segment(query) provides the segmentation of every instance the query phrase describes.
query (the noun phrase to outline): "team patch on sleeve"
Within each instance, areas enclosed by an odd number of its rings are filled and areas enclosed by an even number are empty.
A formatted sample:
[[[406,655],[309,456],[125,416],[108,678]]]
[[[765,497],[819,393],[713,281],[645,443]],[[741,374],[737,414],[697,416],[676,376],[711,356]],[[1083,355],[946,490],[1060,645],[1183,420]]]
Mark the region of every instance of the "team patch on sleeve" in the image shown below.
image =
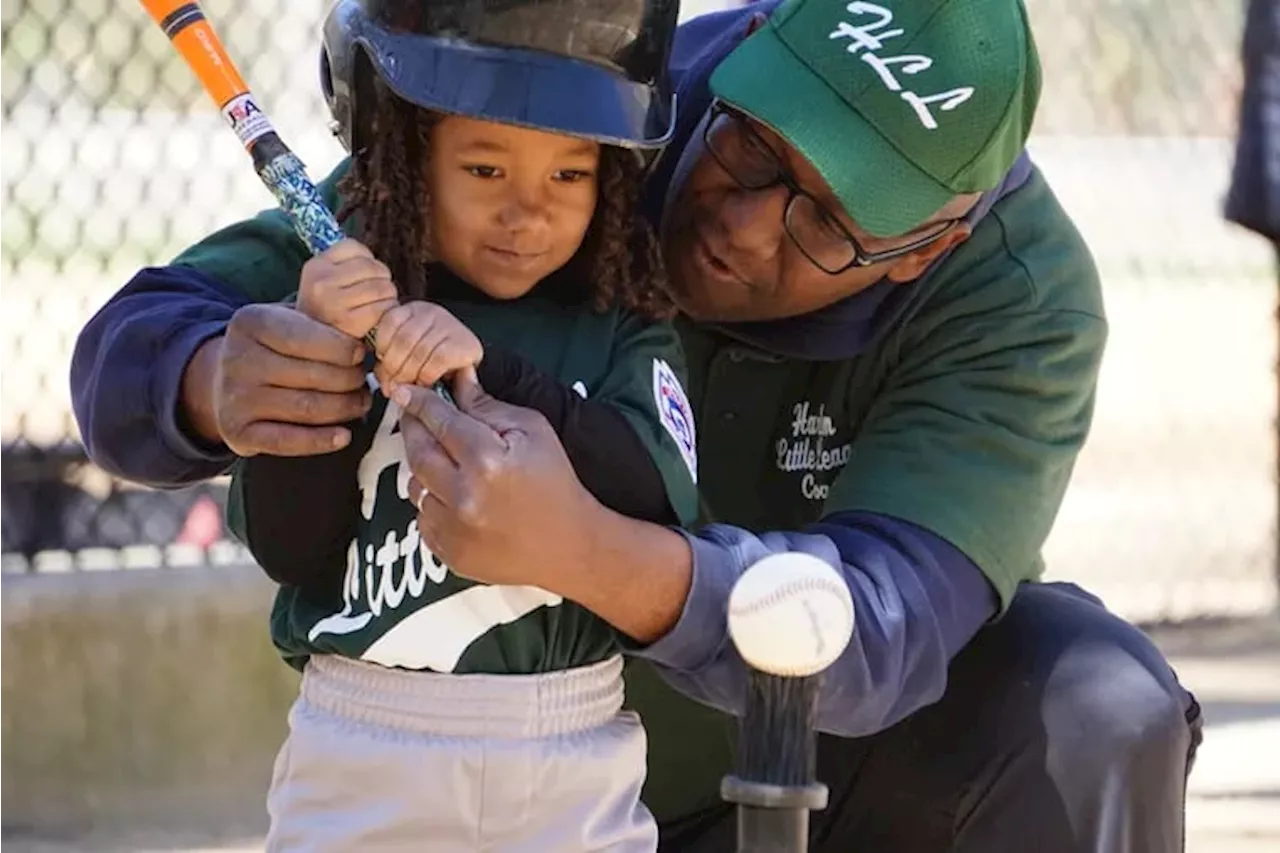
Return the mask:
[[[697,457],[695,424],[690,404],[678,378],[668,363],[661,359],[653,359],[653,386],[655,402],[661,423],[674,440],[695,484],[697,483]]]

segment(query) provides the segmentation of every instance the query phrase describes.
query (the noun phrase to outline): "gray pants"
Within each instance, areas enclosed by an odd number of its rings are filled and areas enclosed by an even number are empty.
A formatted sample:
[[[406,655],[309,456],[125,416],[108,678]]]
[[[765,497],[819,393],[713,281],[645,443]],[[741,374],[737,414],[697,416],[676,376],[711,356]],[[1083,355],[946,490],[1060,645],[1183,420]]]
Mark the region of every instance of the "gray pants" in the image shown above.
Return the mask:
[[[646,738],[638,716],[621,710],[623,695],[621,658],[574,670],[531,676],[442,675],[393,669],[338,657],[311,658],[304,674],[300,694],[289,715],[290,734],[277,757],[268,803],[271,822],[267,851],[434,851],[490,851],[652,853],[657,846],[657,826],[639,796],[645,778]]]

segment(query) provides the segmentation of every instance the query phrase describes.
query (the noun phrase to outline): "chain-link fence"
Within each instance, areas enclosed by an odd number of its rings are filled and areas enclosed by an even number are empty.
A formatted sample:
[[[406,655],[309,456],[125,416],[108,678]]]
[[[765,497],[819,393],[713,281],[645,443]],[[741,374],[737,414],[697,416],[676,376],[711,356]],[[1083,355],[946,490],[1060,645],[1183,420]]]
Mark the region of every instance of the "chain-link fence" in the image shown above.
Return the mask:
[[[1275,602],[1275,490],[1272,442],[1275,283],[1269,248],[1221,221],[1220,202],[1230,162],[1238,86],[1242,0],[1205,5],[1197,0],[1028,0],[1042,55],[1045,87],[1032,152],[1085,233],[1103,270],[1113,329],[1092,438],[1048,549],[1051,575],[1078,579],[1138,619],[1175,618],[1257,609]],[[3,549],[9,570],[233,558],[217,510],[222,486],[156,493],[112,481],[85,461],[69,410],[68,359],[83,321],[142,264],[160,263],[207,232],[267,205],[268,197],[198,85],[139,5],[101,0],[5,0],[3,7],[3,347]],[[317,84],[317,36],[324,0],[206,0],[204,7],[284,136],[318,177],[338,161],[340,150],[330,135]]]

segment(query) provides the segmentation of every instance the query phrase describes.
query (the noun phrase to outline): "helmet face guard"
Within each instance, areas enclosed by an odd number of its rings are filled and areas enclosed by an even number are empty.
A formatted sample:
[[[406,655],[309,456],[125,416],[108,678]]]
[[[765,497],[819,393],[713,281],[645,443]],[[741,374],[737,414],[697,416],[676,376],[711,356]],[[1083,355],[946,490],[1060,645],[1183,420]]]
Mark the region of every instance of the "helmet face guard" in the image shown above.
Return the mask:
[[[667,82],[666,63],[679,12],[676,0],[391,0],[338,0],[325,21],[321,69],[322,87],[343,144],[351,150],[357,104],[357,70],[365,62],[398,97],[425,109],[570,135],[626,148],[658,148],[671,138],[675,120],[675,96]]]

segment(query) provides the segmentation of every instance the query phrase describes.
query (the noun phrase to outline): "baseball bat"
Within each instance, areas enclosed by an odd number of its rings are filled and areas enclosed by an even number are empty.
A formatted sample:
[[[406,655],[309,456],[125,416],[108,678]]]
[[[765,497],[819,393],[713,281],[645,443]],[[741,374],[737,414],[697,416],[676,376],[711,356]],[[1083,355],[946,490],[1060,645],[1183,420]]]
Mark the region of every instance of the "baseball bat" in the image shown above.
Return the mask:
[[[141,0],[142,4],[184,59],[250,155],[256,172],[291,220],[297,233],[315,255],[323,252],[345,237],[336,220],[309,177],[302,162],[282,140],[242,77],[198,3],[179,0]]]
[[[141,0],[144,7],[188,65],[250,155],[256,172],[291,221],[296,232],[313,254],[322,253],[345,237],[335,217],[308,176],[305,165],[283,141],[242,77],[198,3],[179,0]],[[371,330],[364,339],[371,349],[376,352],[376,340]]]

